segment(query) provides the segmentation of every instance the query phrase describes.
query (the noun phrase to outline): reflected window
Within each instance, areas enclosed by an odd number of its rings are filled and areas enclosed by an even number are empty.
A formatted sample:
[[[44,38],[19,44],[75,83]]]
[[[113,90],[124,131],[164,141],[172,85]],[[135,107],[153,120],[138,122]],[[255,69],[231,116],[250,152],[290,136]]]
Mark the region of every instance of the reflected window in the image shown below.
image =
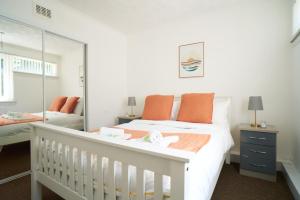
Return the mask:
[[[17,56],[13,56],[14,62],[13,71],[18,72],[34,74],[41,75],[43,74],[42,63],[42,61],[34,59]],[[58,64],[54,63],[45,62],[45,75],[48,76],[52,76],[56,77],[58,75],[57,72],[57,65]]]
[[[40,60],[23,57],[7,54],[1,53],[0,56],[0,102],[3,102],[14,101],[14,99],[13,72],[24,73],[34,74],[37,75],[41,75],[43,74],[43,70],[42,61]],[[58,73],[57,65],[58,64],[54,63],[45,62],[45,74],[46,76],[57,77]]]
[[[0,54],[0,102],[4,102],[13,101],[14,99],[13,77],[13,68],[11,57],[5,54]]]

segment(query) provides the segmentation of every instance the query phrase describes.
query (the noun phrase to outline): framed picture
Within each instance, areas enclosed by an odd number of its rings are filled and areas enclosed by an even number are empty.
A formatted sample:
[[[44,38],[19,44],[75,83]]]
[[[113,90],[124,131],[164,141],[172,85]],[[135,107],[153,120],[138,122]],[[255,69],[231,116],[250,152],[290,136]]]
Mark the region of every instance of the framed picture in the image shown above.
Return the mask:
[[[179,46],[179,78],[201,77],[204,77],[204,42],[199,42],[197,43],[193,43]]]

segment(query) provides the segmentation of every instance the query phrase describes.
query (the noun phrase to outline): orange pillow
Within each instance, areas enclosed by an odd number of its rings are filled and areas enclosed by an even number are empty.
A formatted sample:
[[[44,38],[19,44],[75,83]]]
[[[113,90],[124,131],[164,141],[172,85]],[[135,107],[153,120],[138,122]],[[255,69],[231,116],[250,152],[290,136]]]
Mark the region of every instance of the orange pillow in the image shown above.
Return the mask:
[[[192,93],[190,94],[186,94],[182,95],[181,99],[181,103],[179,111],[177,118],[177,121],[191,122],[196,123],[206,123],[211,124],[212,122],[213,107],[214,93]]]
[[[48,107],[48,111],[55,111],[59,112],[64,105],[67,99],[67,97],[65,96],[59,96],[55,98],[52,102],[49,108]]]
[[[68,97],[67,101],[66,102],[62,108],[61,108],[60,112],[67,113],[73,113],[74,110],[78,102],[79,98],[80,97]]]
[[[146,97],[144,109],[142,119],[149,120],[169,120],[171,116],[171,113],[173,104],[174,96],[172,95],[152,95]]]

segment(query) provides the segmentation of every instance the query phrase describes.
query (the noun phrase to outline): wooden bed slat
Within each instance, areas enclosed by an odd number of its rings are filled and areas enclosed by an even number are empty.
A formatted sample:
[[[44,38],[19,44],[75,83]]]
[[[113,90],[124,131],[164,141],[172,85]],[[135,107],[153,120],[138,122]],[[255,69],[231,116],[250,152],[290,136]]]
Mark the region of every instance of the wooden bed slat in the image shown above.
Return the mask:
[[[136,184],[137,198],[138,200],[142,199],[141,200],[145,199],[145,193],[144,189],[145,191],[144,175],[144,169],[140,168],[137,167],[136,170],[137,170],[136,175],[137,173],[136,180]]]
[[[69,148],[68,166],[69,172],[69,185],[72,190],[75,190],[75,186],[74,171],[74,151],[73,146],[70,145]]]
[[[129,182],[128,165],[126,163],[122,163],[122,184],[121,189],[122,189],[121,193],[122,197],[122,200],[129,200]]]
[[[97,187],[95,189],[95,199],[100,200],[104,200],[104,196],[103,181],[103,173],[102,160],[103,160],[101,155],[99,153],[97,156],[97,164],[95,172],[96,185]]]
[[[77,156],[78,159],[77,164],[78,164],[77,167],[78,184],[78,191],[79,195],[81,195],[82,197],[83,193],[83,173],[82,158],[82,154],[81,149],[78,149]]]
[[[116,198],[116,191],[115,180],[114,173],[115,169],[114,166],[114,161],[113,159],[109,159],[108,164],[109,168],[108,166],[108,183],[107,185],[108,189],[107,187],[108,193],[108,199],[111,200],[115,200]]]
[[[163,176],[161,174],[155,173],[154,176],[154,200],[162,200],[163,198]]]
[[[55,151],[54,156],[55,154],[54,158],[55,156],[55,180],[59,182],[60,182],[60,165],[59,150],[59,145],[57,141],[55,143],[55,148],[54,146]]]
[[[49,154],[48,152],[49,156],[49,176],[53,178],[54,178],[54,165],[53,150],[53,140],[50,139],[49,142],[49,148],[48,150]]]
[[[62,184],[66,186],[67,184],[67,167],[66,148],[67,146],[64,144],[62,144],[61,154],[62,162],[62,176],[61,181],[62,179]]]
[[[88,200],[93,200],[93,182],[92,171],[91,158],[91,154],[92,153],[88,152],[86,154],[87,159],[86,162],[87,162],[86,165],[86,176],[87,178],[85,188],[86,192],[85,190],[85,193]]]

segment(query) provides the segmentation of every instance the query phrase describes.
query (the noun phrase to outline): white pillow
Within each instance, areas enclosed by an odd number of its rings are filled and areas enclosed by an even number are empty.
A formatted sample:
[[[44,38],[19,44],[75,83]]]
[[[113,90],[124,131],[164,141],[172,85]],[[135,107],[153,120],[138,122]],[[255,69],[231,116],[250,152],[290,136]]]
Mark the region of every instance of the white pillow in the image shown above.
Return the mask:
[[[76,108],[75,108],[73,113],[81,116],[83,113],[84,102],[82,98],[81,97],[78,101],[77,106],[76,104]]]
[[[173,104],[171,115],[171,120],[172,120],[176,121],[179,110],[180,104],[181,101],[179,100],[175,100],[174,99]]]
[[[230,98],[220,98],[216,97],[214,100],[213,109],[213,116],[212,123],[215,124],[221,125],[225,125],[229,123],[229,112],[230,102]]]

